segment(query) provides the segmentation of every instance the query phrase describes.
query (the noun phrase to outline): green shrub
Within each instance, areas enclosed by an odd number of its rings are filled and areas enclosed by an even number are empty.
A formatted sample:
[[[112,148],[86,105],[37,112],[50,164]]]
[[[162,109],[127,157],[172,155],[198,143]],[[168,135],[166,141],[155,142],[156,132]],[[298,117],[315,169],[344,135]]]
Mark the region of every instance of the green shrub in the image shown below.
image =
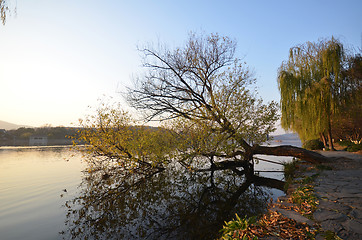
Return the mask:
[[[297,168],[297,161],[294,157],[293,160],[290,162],[285,162],[283,163],[284,171],[284,176],[286,180],[290,178],[293,178],[295,174],[295,172]]]
[[[294,157],[292,162],[285,162],[283,163],[284,171],[285,184],[284,187],[285,193],[288,190],[289,186],[293,181],[294,176],[298,166],[297,165],[297,161]]]
[[[344,140],[343,141],[339,141],[338,143],[341,147],[342,146],[348,147],[353,145],[354,143],[350,141]]]
[[[349,152],[354,152],[362,150],[362,144],[356,144],[353,142],[346,140],[342,140],[344,141],[340,141],[337,143],[341,146],[347,147],[344,149],[347,150]]]
[[[362,150],[362,144],[356,144],[352,143],[352,145],[348,146],[347,149],[348,152],[356,152]]]
[[[303,145],[303,149],[304,148],[308,150],[322,150],[324,148],[324,144],[318,139],[312,139],[314,140],[310,140],[306,141]]]

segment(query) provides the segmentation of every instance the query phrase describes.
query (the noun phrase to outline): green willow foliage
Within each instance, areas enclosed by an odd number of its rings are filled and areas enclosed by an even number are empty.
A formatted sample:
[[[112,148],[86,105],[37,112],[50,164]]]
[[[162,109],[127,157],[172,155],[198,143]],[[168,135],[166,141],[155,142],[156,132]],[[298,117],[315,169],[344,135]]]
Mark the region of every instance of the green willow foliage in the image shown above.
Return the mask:
[[[329,40],[322,40],[316,43],[308,42],[302,45],[291,48],[288,61],[282,63],[278,73],[278,82],[281,95],[281,109],[282,115],[281,122],[283,128],[292,130],[297,132],[303,141],[319,137],[321,133],[328,133],[331,129],[331,118],[333,114],[337,113],[346,92],[344,79],[342,76],[345,60],[345,52],[342,43],[333,37]]]
[[[0,16],[2,24],[5,25],[6,21],[7,18],[10,11],[8,4],[8,1],[6,0],[0,0]],[[16,12],[16,7],[14,11]]]

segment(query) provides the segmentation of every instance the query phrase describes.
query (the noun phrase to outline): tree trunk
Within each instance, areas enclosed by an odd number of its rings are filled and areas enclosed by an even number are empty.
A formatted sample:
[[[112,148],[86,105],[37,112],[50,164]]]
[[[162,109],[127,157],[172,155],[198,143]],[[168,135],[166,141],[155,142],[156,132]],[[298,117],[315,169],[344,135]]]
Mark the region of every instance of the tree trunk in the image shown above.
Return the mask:
[[[327,141],[325,137],[323,132],[321,133],[320,134],[320,138],[324,145],[325,149],[329,148],[328,147]]]
[[[328,116],[328,126],[327,133],[329,148],[330,151],[335,151],[333,144],[332,134],[332,130],[331,127],[332,129],[331,118],[331,112]]]
[[[254,147],[253,152],[253,154],[276,155],[274,156],[289,156],[299,158],[306,161],[310,162],[314,164],[323,163],[328,161],[328,158],[316,152],[311,151],[301,148],[293,146],[287,145],[273,147],[261,146],[257,145],[259,146]]]
[[[328,136],[327,134],[329,146],[330,151],[335,151],[333,144],[332,133],[331,134],[331,129],[329,126],[328,132]]]

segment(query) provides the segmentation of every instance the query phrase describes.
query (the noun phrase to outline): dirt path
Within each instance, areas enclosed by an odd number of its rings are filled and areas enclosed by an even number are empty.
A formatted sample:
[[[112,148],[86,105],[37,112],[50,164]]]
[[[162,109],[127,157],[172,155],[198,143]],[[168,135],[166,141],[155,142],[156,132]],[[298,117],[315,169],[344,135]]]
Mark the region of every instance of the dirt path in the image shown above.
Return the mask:
[[[362,239],[362,155],[341,151],[337,151],[333,152],[320,152],[320,153],[333,159],[328,165],[332,167],[332,170],[325,170],[315,179],[315,192],[320,201],[317,209],[314,213],[314,218],[316,222],[320,223],[323,229],[333,231],[342,239]]]

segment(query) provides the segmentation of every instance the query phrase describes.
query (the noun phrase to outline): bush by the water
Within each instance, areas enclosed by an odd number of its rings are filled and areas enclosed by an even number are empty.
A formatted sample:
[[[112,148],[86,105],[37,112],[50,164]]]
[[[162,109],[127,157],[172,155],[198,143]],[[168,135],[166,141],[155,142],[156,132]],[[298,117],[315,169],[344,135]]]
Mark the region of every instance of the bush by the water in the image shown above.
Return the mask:
[[[362,150],[362,144],[354,144],[352,145],[348,147],[347,146],[347,151],[350,152],[356,152]]]
[[[337,143],[341,146],[345,146],[347,151],[350,152],[354,152],[362,150],[362,144],[356,144],[350,141],[341,141]]]
[[[322,150],[324,148],[324,144],[318,139],[312,139],[314,140],[310,140],[306,141],[303,145],[303,149],[304,148],[308,150]]]
[[[343,140],[345,141],[340,141],[337,143],[341,146],[349,147],[350,146],[355,143],[352,143],[354,142]]]

